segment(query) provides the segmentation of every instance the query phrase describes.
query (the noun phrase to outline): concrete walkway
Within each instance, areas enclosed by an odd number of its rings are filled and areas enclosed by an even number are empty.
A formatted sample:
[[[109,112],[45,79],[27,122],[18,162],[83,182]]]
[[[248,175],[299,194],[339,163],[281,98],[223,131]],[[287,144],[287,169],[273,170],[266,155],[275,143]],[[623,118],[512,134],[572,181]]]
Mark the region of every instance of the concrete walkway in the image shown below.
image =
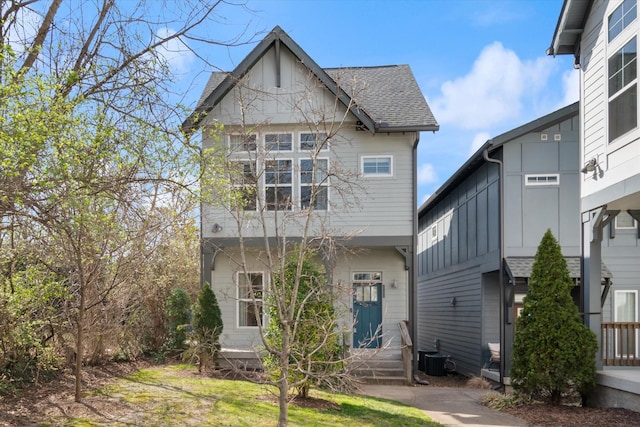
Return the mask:
[[[482,427],[493,426],[518,427],[527,426],[526,422],[520,418],[485,407],[479,401],[484,394],[491,393],[491,390],[420,386],[395,386],[366,384],[361,386],[362,394],[369,396],[397,401],[421,409],[435,421],[447,427],[460,426]]]

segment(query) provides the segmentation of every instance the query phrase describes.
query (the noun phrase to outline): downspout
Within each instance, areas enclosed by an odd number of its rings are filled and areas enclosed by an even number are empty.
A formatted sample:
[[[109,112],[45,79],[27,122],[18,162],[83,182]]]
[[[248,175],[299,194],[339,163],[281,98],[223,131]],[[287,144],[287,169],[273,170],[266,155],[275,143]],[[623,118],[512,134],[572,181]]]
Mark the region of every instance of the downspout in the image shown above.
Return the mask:
[[[504,192],[504,174],[502,161],[489,157],[488,148],[484,148],[483,155],[485,161],[497,164],[499,168],[499,202],[500,206],[499,213],[499,243],[499,286],[500,292],[499,299],[500,309],[499,313],[500,331],[500,358],[499,381],[500,385],[504,386],[504,376],[506,368],[505,351],[506,344],[505,329],[505,292],[504,269]]]
[[[418,188],[417,181],[418,147],[420,136],[419,132],[416,132],[416,137],[413,145],[412,156],[412,187],[413,185],[412,194],[413,222],[411,257],[411,268],[409,282],[410,303],[409,310],[409,316],[410,334],[412,342],[412,356],[413,360],[412,367],[412,376],[414,379],[418,378],[418,364],[417,341],[417,282],[418,278],[417,265],[417,246],[418,224],[418,213],[417,192]]]

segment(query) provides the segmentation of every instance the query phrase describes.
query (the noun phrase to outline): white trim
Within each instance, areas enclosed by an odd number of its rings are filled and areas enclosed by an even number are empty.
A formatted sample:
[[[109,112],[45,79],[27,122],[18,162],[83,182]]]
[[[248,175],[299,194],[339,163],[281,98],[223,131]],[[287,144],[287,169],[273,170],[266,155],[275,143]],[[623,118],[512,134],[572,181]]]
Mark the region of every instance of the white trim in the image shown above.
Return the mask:
[[[525,186],[558,186],[560,183],[560,174],[525,174]],[[554,179],[548,179],[552,177]],[[532,181],[529,180],[532,179]]]
[[[393,177],[394,171],[393,163],[394,163],[393,155],[383,154],[377,155],[364,155],[360,157],[360,171],[363,176],[368,177]],[[364,169],[365,161],[369,159],[389,159],[389,169],[390,169],[389,173],[365,173]]]

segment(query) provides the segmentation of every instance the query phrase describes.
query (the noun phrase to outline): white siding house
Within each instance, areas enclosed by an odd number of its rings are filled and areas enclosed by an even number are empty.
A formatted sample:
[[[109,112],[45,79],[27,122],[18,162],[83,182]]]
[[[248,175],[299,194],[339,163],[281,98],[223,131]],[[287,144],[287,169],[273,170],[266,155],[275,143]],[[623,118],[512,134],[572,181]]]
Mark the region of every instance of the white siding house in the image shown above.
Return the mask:
[[[182,126],[189,132],[202,131],[202,148],[226,150],[226,158],[243,168],[248,178],[242,182],[225,182],[231,188],[251,186],[240,212],[233,213],[225,203],[208,202],[202,205],[201,218],[202,246],[202,282],[211,284],[220,304],[224,323],[221,343],[224,348],[252,351],[261,346],[254,313],[255,303],[245,296],[248,286],[262,288],[269,279],[264,261],[268,244],[273,249],[282,243],[283,236],[290,240],[317,239],[321,254],[334,253],[331,262],[324,260],[331,284],[349,287],[348,297],[344,300],[348,313],[343,320],[346,330],[345,345],[357,347],[366,331],[377,326],[354,322],[360,311],[356,305],[366,300],[378,313],[371,319],[382,328],[382,340],[370,345],[386,347],[399,356],[400,342],[399,322],[406,321],[413,325],[415,284],[414,253],[417,147],[421,131],[437,131],[438,126],[408,65],[398,65],[348,68],[321,68],[280,28],[276,26],[231,73],[212,73],[196,109]],[[311,221],[304,223],[311,210]]]
[[[575,56],[574,67],[580,70],[580,155],[581,175],[580,179],[584,305],[585,321],[598,336],[600,348],[596,358],[599,369],[613,365],[640,366],[639,331],[640,252],[638,223],[640,219],[640,136],[638,98],[637,46],[640,35],[640,23],[637,0],[565,0],[557,24],[548,53],[552,55],[570,54]],[[614,272],[612,292],[605,299],[598,278],[598,267],[603,257]],[[640,404],[637,393],[640,376],[636,367],[623,375],[628,380],[635,371],[636,385],[614,384],[615,388],[622,390],[635,390],[635,405]],[[610,369],[599,375],[598,381],[611,387],[614,371]]]

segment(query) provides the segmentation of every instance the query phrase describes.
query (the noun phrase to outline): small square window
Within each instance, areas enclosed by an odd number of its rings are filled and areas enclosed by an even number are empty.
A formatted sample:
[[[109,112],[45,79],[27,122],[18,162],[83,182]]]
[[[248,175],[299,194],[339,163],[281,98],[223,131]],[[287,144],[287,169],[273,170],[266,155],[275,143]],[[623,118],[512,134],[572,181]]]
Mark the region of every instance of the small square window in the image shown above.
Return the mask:
[[[229,146],[231,152],[251,152],[256,150],[256,146],[257,136],[254,134],[244,135],[246,134],[228,134]]]

